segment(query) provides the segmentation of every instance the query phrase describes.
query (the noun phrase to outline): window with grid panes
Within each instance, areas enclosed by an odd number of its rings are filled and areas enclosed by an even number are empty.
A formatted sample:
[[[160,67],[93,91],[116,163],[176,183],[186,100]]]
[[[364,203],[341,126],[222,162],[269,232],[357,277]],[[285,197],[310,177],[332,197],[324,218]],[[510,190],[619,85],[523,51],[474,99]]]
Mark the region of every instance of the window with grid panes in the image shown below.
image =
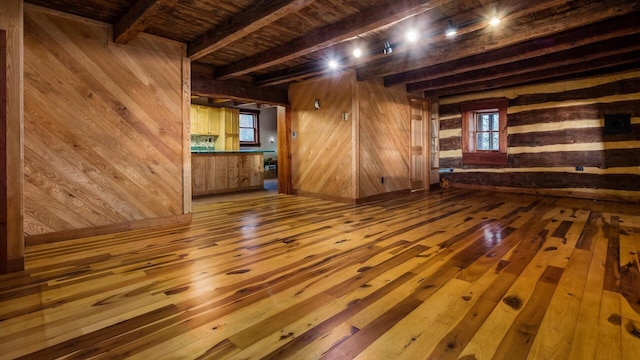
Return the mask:
[[[259,112],[250,112],[245,110],[241,110],[239,114],[239,137],[240,145],[251,146],[260,146],[259,137]]]
[[[508,99],[496,99],[468,102],[461,104],[462,120],[462,159],[463,165],[488,165],[503,166],[507,164],[507,115]]]

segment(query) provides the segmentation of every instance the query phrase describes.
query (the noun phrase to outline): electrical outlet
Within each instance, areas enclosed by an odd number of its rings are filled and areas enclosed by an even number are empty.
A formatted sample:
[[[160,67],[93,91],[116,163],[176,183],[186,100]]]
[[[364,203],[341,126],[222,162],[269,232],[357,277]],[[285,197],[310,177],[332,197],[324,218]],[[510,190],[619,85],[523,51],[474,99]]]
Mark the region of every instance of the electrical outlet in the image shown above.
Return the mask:
[[[575,169],[577,171],[584,171],[584,167],[582,166],[576,166]]]

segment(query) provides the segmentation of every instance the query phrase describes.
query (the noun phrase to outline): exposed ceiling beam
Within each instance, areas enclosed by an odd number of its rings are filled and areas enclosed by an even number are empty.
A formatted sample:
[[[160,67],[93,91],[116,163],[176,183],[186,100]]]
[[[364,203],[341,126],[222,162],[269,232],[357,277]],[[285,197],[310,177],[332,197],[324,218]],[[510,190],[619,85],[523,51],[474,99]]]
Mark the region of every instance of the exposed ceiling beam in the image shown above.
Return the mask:
[[[470,84],[443,88],[430,92],[425,92],[428,96],[439,97],[501,88],[518,85],[543,81],[548,82],[570,78],[607,73],[615,71],[623,71],[640,66],[640,51],[627,52],[605,62],[600,59],[596,59],[569,65],[561,66],[548,69],[535,71],[525,74],[511,75],[490,80],[477,82]]]
[[[598,42],[613,40],[619,37],[640,33],[640,25],[637,14],[630,14],[617,18],[611,19],[577,28],[547,37],[530,40],[508,47],[474,55],[456,60],[398,74],[391,75],[384,78],[385,86],[392,86],[409,83],[413,83],[446,77],[510,63],[510,62],[533,58],[551,53],[564,51]]]
[[[174,6],[177,0],[138,0],[123,17],[118,20],[114,26],[114,42],[121,44],[126,44],[147,28],[159,13],[167,11]]]
[[[192,73],[191,92],[195,95],[211,98],[222,98],[248,102],[259,102],[282,105],[288,104],[288,93],[286,89],[271,87],[257,87],[250,83],[237,80],[216,80],[210,76],[197,73]]]
[[[424,91],[432,91],[448,87],[453,87],[518,75],[522,75],[522,79],[526,82],[526,74],[538,71],[557,68],[568,65],[577,64],[599,59],[602,67],[607,67],[611,58],[624,57],[629,53],[640,50],[640,34],[636,34],[611,40],[606,40],[595,44],[591,44],[547,55],[530,58],[497,66],[488,67],[449,76],[445,76],[429,80],[407,84],[407,92]]]
[[[445,32],[450,25],[457,26],[457,38],[465,34],[477,31],[487,26],[485,19],[487,14],[491,14],[493,9],[501,5],[499,14],[504,22],[521,17],[528,16],[534,13],[566,3],[566,0],[540,0],[533,3],[529,0],[514,0],[505,5],[504,2],[495,2],[486,4],[480,7],[472,8],[450,17],[431,22],[429,26],[429,33],[422,34],[416,42],[410,43],[401,42],[392,46],[395,55],[423,46],[449,46],[455,39],[446,38]],[[261,86],[270,86],[295,81],[314,76],[318,76],[326,72],[326,64],[317,62],[312,64],[303,64],[256,78],[255,84]],[[383,52],[380,44],[371,43],[361,47],[369,50],[362,58],[356,59],[350,56],[350,50],[354,45],[348,41],[332,46],[331,51],[337,54],[347,54],[340,62],[340,68],[349,69],[356,67],[364,61],[368,62],[387,57]],[[404,84],[417,80],[410,78],[408,80],[395,83],[388,86]]]
[[[286,16],[296,12],[314,2],[316,0],[258,0],[249,8],[243,12],[232,17],[225,23],[215,28],[188,44],[188,56],[192,60],[196,60],[208,54],[226,46],[239,39],[253,32]]]
[[[459,59],[479,53],[490,51],[502,48],[535,38],[547,36],[561,31],[586,25],[614,17],[640,11],[640,2],[624,0],[611,0],[605,2],[601,1],[588,4],[575,8],[567,7],[565,11],[561,11],[551,16],[538,18],[528,21],[515,21],[511,23],[503,22],[499,28],[494,29],[488,28],[459,38],[453,43],[446,47],[430,48],[424,48],[419,55],[417,50],[412,56],[395,56],[370,63],[357,70],[358,79],[362,80],[389,75],[397,73],[399,69],[412,70]]]
[[[217,77],[222,79],[245,74],[262,69],[297,58],[380,27],[394,23],[452,1],[453,0],[395,0],[382,5],[366,9],[360,13],[333,24],[322,27],[282,45],[264,52],[249,57],[232,64],[221,67],[216,70]]]

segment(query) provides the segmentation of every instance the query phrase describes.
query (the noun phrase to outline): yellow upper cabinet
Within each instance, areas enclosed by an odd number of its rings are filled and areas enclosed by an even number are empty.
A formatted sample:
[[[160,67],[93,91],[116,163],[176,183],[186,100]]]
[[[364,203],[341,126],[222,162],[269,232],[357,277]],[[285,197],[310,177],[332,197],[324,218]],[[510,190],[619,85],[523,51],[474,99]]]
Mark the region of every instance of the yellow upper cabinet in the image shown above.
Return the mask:
[[[191,105],[190,113],[191,127],[191,134],[204,135],[220,135],[220,124],[219,115],[220,109],[197,105]]]
[[[239,150],[239,109],[225,108],[216,108],[198,105],[191,105],[190,113],[191,127],[191,134],[198,135],[216,135],[215,146],[216,150]]]
[[[235,109],[225,108],[224,114],[225,128],[225,135],[239,135],[239,110]]]

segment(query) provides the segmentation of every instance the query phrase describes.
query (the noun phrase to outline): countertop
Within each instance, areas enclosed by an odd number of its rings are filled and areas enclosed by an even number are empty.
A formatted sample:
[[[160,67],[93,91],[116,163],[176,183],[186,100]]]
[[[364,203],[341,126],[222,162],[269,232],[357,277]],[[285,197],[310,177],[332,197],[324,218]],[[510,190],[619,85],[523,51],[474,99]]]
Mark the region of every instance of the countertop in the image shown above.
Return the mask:
[[[273,150],[196,150],[192,149],[191,152],[193,154],[210,154],[241,153],[271,153],[275,151]]]

